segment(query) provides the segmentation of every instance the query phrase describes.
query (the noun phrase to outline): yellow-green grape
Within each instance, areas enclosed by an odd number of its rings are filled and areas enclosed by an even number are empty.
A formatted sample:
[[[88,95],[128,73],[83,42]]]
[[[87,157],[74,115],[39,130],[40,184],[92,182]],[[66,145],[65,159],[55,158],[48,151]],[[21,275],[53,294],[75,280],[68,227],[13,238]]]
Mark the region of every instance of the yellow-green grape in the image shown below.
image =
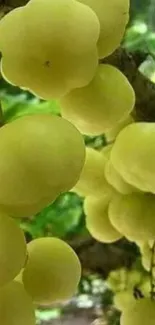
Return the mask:
[[[155,238],[155,224],[154,220],[155,212],[155,196],[151,194],[145,193],[131,193],[133,194],[124,195],[118,194],[113,196],[109,204],[109,217],[112,224],[115,228],[125,236],[133,241],[142,240],[146,241]]]
[[[15,281],[13,281],[8,284],[2,288],[0,290],[0,324],[7,325],[34,325],[36,324],[35,319],[35,313],[33,305],[32,300],[29,296],[25,290],[23,285]]]
[[[102,196],[97,198],[93,197],[90,196],[85,199],[84,204],[84,210],[86,217],[86,226],[92,237],[101,242],[109,243],[114,242],[120,239],[122,236],[111,224],[108,215],[108,210],[109,198],[107,197]]]
[[[124,180],[114,167],[109,159],[106,163],[105,168],[105,177],[109,184],[113,186],[119,193],[124,194],[129,194],[134,192],[137,191],[136,188],[135,188],[126,182]]]
[[[137,122],[127,126],[121,131],[117,137],[112,149],[111,154],[111,161],[115,168],[127,182],[143,191],[155,193],[155,159],[154,161],[155,153],[155,148],[154,144],[155,140],[155,123],[141,122]]]
[[[41,1],[30,0],[27,5],[13,10],[0,20],[0,50],[2,54],[2,72],[4,77],[13,84],[21,87],[27,88],[40,97],[46,100],[53,98],[58,98],[74,88],[83,87],[91,81],[95,73],[98,64],[97,43],[99,37],[100,27],[98,17],[92,9],[85,5],[73,0],[59,0],[55,1],[47,0],[39,0]]]
[[[111,271],[106,281],[107,284],[110,289],[115,292],[119,292],[127,289],[127,270],[124,268],[122,268],[117,270]]]
[[[132,123],[134,123],[134,120],[132,116],[130,114],[126,119],[117,124],[115,127],[108,131],[107,131],[105,135],[106,137],[107,142],[113,142],[116,138],[120,131],[126,126]]]
[[[114,296],[114,305],[117,309],[121,311],[125,310],[130,306],[135,303],[135,298],[133,294],[133,290],[122,290],[124,291],[117,292]]]
[[[13,219],[1,212],[0,213],[0,287],[4,285],[8,282],[12,281],[15,277],[20,271],[24,265],[26,258],[26,243],[23,231],[22,231]]]
[[[87,86],[78,89],[74,89],[70,92],[60,99],[60,103],[62,116],[72,122],[82,133],[90,135],[99,135],[114,127],[119,123],[125,119],[133,109],[135,102],[135,96],[134,91],[132,87],[126,77],[116,68],[110,65],[106,64],[99,65],[94,78]]]
[[[134,288],[135,286],[139,286],[140,282],[141,284],[142,278],[142,274],[139,270],[133,269],[129,270],[127,270],[127,288],[130,290]]]
[[[145,270],[149,272],[151,268],[152,252],[150,247],[148,243],[144,243],[146,244],[142,247],[141,248],[141,261],[143,266]],[[155,260],[155,257],[154,258]]]
[[[78,182],[77,182],[75,186],[72,190],[73,191],[82,196],[95,195],[101,194],[110,195],[113,189],[112,188],[107,182],[105,178],[104,171],[105,161],[103,155],[102,157],[102,153],[92,148],[87,147],[89,148],[86,148],[86,157],[84,166]]]
[[[32,296],[34,302],[41,304],[50,304],[53,302],[58,302],[63,301],[72,297],[75,293],[80,279],[81,273],[81,268],[79,260],[77,256],[71,247],[66,243],[60,239],[54,238],[48,237],[50,238],[42,238],[36,239],[30,242],[27,246],[29,257],[28,261],[25,268],[23,272],[23,283],[27,292]]]
[[[150,277],[151,276],[147,275],[145,277],[144,275],[142,282],[138,287],[138,288],[145,297],[148,298],[150,297],[151,285]]]
[[[109,144],[105,146],[101,149],[101,152],[105,160],[106,163],[110,158],[110,155],[113,144]]]
[[[148,298],[142,298],[144,299],[135,300],[135,303],[127,306],[129,307],[122,311],[123,312],[121,316],[120,323],[122,325],[154,325],[155,323],[155,302],[152,300]]]
[[[23,217],[36,213],[53,201],[61,193],[69,190],[75,185],[79,178],[84,164],[85,156],[85,147],[83,138],[76,128],[70,123],[60,117],[48,114],[36,115],[26,116],[19,118],[4,126],[0,129],[0,150],[1,154],[0,165],[0,182],[1,186],[0,193],[0,205],[4,210],[12,215]]]
[[[128,22],[129,18],[129,5],[130,1],[128,0],[109,0],[111,1],[105,0],[78,0],[81,2],[91,7],[96,13],[99,19],[101,27],[100,37],[98,43],[98,47],[99,57],[102,58],[109,55],[110,54],[119,46],[124,34],[126,26]]]

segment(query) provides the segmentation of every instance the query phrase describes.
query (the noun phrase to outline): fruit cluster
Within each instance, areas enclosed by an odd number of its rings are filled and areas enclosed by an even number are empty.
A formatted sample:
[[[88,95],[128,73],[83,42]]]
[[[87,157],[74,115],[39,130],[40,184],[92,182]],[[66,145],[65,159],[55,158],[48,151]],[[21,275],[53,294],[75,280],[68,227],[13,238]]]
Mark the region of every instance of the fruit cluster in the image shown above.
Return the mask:
[[[55,99],[59,102],[61,109],[61,117],[48,114],[25,116],[3,126],[0,130],[0,236],[0,323],[7,325],[35,325],[33,303],[50,304],[55,301],[62,301],[71,297],[75,292],[80,279],[81,268],[78,258],[70,246],[58,238],[39,238],[26,245],[23,233],[12,217],[26,217],[36,213],[56,199],[61,193],[71,190],[85,197],[84,206],[87,227],[93,237],[102,242],[115,242],[123,236],[140,244],[154,240],[155,236],[155,224],[154,220],[155,206],[155,148],[154,144],[155,134],[155,123],[135,123],[131,116],[135,103],[135,93],[127,78],[116,67],[102,62],[105,57],[114,52],[122,40],[129,17],[129,0],[30,0],[27,5],[15,9],[0,20],[0,30],[1,72],[3,77],[12,84],[29,91],[44,100]],[[147,297],[130,305],[123,314],[121,324],[146,325],[148,313],[152,314],[153,324],[155,319],[154,302]],[[99,135],[104,133],[110,143],[100,151],[85,147],[82,134]],[[146,316],[142,319],[142,311],[146,311]]]

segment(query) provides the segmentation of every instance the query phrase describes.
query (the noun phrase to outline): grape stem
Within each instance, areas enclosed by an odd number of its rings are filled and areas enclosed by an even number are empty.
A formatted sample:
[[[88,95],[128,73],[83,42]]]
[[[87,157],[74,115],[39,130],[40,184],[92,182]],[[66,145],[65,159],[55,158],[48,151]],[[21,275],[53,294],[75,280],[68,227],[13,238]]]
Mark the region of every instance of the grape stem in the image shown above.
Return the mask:
[[[154,300],[155,298],[155,290],[154,292],[155,286],[155,281],[153,272],[154,272],[155,265],[154,261],[155,255],[155,242],[154,240],[151,250],[151,258],[150,273],[150,282],[151,290],[150,295],[151,293],[151,299]]]

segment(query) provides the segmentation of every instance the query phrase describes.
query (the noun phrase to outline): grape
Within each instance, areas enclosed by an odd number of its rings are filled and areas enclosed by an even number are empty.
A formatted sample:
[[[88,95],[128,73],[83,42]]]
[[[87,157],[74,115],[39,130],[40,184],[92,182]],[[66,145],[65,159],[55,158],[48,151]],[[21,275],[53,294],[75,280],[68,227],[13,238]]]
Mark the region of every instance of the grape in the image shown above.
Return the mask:
[[[86,158],[85,162],[84,167],[80,176],[79,180],[76,184],[76,186],[71,190],[82,196],[93,195],[103,194],[110,195],[110,194],[113,190],[112,188],[107,182],[104,175],[104,171],[105,161],[103,156],[102,153],[92,148],[87,147],[89,148],[86,148]]]
[[[134,304],[128,305],[128,309],[127,307],[123,312],[121,316],[120,324],[123,325],[147,325],[154,325],[155,321],[155,302],[152,300],[147,298],[143,298],[145,299],[136,300]]]
[[[123,311],[127,309],[128,307],[129,306],[130,306],[135,303],[135,298],[133,294],[133,291],[131,290],[125,290],[123,291],[117,292],[114,297],[114,305],[118,310]]]
[[[138,247],[140,247],[141,257],[141,261],[144,268],[146,270],[149,272],[151,267],[151,264],[152,252],[148,242],[143,242],[143,246],[142,244]]]
[[[106,134],[105,134],[107,142],[111,142],[115,140],[121,130],[126,126],[132,123],[134,123],[134,121],[131,115],[130,114],[127,118],[119,123],[113,128],[106,132]]]
[[[126,290],[127,278],[127,270],[124,268],[120,268],[122,269],[116,269],[118,270],[111,271],[106,281],[108,286],[112,291],[117,292],[124,290]]]
[[[99,135],[107,131],[115,126],[126,118],[132,110],[134,106],[135,102],[135,95],[132,87],[125,76],[116,68],[110,65],[106,64],[99,65],[94,78],[88,85],[82,88],[73,90],[64,96],[60,99],[60,103],[62,116],[72,122],[82,133],[90,135]]]
[[[155,199],[154,195],[147,193],[131,193],[133,194],[124,195],[118,194],[112,197],[109,206],[109,217],[112,224],[115,228],[125,236],[130,239],[134,241],[141,240],[145,241],[150,240],[155,238],[155,224],[154,220],[155,208]]]
[[[115,230],[115,229],[111,224],[109,220],[108,213],[107,209],[108,211],[109,198],[105,196],[97,198],[95,198],[90,196],[85,199],[84,204],[84,211],[86,215],[86,226],[92,237],[101,242],[109,243],[114,242],[120,239],[122,236],[119,232]]]
[[[83,87],[91,81],[95,73],[98,64],[97,43],[99,37],[100,27],[98,18],[93,10],[85,5],[73,0],[59,0],[55,1],[47,0],[41,0],[39,1],[31,0],[27,5],[13,10],[0,20],[0,49],[2,53],[2,72],[4,77],[13,84],[30,90],[38,96],[47,100],[53,98],[58,98],[74,88]]]
[[[1,186],[0,193],[0,207],[12,215],[24,217],[36,213],[49,204],[61,193],[67,191],[75,185],[79,178],[84,164],[85,156],[85,147],[83,138],[76,128],[67,121],[57,116],[53,116],[49,114],[25,116],[5,125],[0,130],[0,150],[1,154],[0,165],[0,182]]]
[[[117,191],[123,194],[129,194],[135,191],[137,191],[136,188],[135,188],[126,182],[124,180],[117,171],[112,164],[110,160],[106,162],[105,169],[105,177],[109,184],[113,186]]]
[[[23,232],[22,231],[13,219],[1,212],[0,213],[0,287],[4,285],[8,282],[13,280],[15,277],[20,271],[24,265],[26,258],[26,244]]]
[[[13,281],[8,284],[2,288],[0,290],[0,324],[7,325],[35,325],[35,314],[33,304],[31,299],[28,295],[24,289],[23,285],[20,284],[15,281]]]
[[[98,17],[100,22],[101,27],[101,31],[100,36],[98,43],[98,49],[100,58],[107,56],[113,52],[119,46],[124,34],[126,25],[127,25],[129,18],[129,0],[112,0],[108,1],[98,0],[78,0],[81,2],[89,6],[94,10]]]
[[[155,123],[142,122],[138,122],[129,125],[124,128],[119,134],[113,146],[111,153],[111,161],[115,168],[127,182],[143,191],[155,193],[155,159],[154,161],[155,153],[155,148],[154,144],[155,140]]]
[[[35,302],[41,304],[50,304],[53,302],[57,302],[63,301],[70,298],[75,292],[77,288],[80,278],[81,274],[81,269],[79,260],[77,256],[70,246],[66,243],[59,239],[50,237],[48,238],[42,238],[36,239],[30,242],[27,246],[29,257],[27,264],[23,272],[23,282],[27,292],[30,294]]]

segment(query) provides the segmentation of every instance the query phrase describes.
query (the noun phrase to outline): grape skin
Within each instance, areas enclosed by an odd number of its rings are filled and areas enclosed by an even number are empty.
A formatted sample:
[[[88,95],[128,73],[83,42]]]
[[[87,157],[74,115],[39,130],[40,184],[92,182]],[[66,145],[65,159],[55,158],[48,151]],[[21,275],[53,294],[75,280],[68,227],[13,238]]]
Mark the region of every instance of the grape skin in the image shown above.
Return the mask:
[[[1,156],[0,163],[0,181],[1,185],[0,196],[0,205],[2,209],[14,216],[21,216],[19,217],[29,216],[38,212],[56,199],[59,194],[69,190],[75,185],[79,178],[85,161],[85,147],[83,138],[76,128],[67,121],[60,117],[49,114],[39,114],[37,115],[26,116],[17,119],[10,123],[3,126],[0,130],[0,138],[1,136],[0,147]]]
[[[26,243],[23,231],[21,230],[14,220],[5,214],[1,212],[0,213],[0,267],[0,287],[13,280],[15,277],[20,271],[24,265],[26,258]]]
[[[13,84],[20,87],[28,89],[41,98],[48,100],[61,97],[73,88],[82,87],[89,83],[92,79],[95,73],[98,63],[97,44],[100,28],[99,22],[97,16],[91,8],[73,0],[56,0],[58,1],[45,0],[37,1],[31,0],[27,5],[13,10],[0,20],[0,39],[1,37],[0,49],[2,53],[2,59],[1,68],[3,77]]]
[[[134,91],[132,87],[125,76],[116,68],[110,65],[106,64],[99,65],[94,78],[88,85],[82,88],[76,89],[73,90],[63,97],[60,100],[61,113],[63,117],[67,119],[71,122],[83,133],[89,135],[98,135],[102,134],[106,132],[128,117],[129,113],[133,110],[135,103],[135,96]]]
[[[155,224],[154,220],[155,208],[155,204],[154,195],[143,193],[131,193],[133,194],[124,195],[118,194],[114,196],[110,202],[109,207],[109,217],[112,224],[115,228],[132,241],[143,240],[143,241],[150,240],[155,238]]]
[[[32,241],[27,245],[28,252],[29,258],[25,268],[22,275],[22,279],[26,290],[30,295],[33,299],[33,301],[40,304],[45,305],[51,304],[53,302],[59,302],[67,300],[71,298],[75,294],[81,275],[81,268],[79,260],[76,254],[68,244],[61,240],[57,238],[51,237],[46,238],[39,238]]]
[[[105,163],[105,159],[101,152],[98,151],[92,148],[87,147],[86,150],[86,157],[84,166],[82,172],[78,181],[75,186],[72,190],[81,196],[85,196],[92,195],[97,196],[99,193],[104,195],[104,192],[106,195],[110,195],[113,190],[111,186],[108,183],[105,178],[104,171]]]
[[[101,242],[109,243],[114,242],[120,239],[122,236],[112,225],[110,222],[108,215],[108,210],[109,198],[105,196],[97,197],[98,198],[92,197],[90,196],[85,199],[84,204],[84,210],[86,217],[86,226],[92,237]]]
[[[155,319],[155,303],[153,300],[146,298],[138,300],[137,301],[136,299],[135,304],[128,305],[128,309],[127,307],[123,312],[121,316],[120,323],[122,325],[143,325],[154,325]]]
[[[154,160],[155,154],[155,148],[154,144],[155,134],[155,123],[141,122],[137,122],[127,126],[121,131],[117,137],[112,149],[111,154],[111,161],[115,168],[128,183],[138,188],[143,191],[155,193],[155,164]]]
[[[135,303],[135,299],[133,294],[133,290],[126,290],[118,292],[117,292],[114,297],[114,305],[118,310],[123,311],[129,307],[127,306],[131,306],[131,304]]]
[[[20,284],[15,281],[13,281],[8,284],[2,288],[0,290],[0,324],[7,325],[34,325],[36,324],[35,319],[35,313],[33,305],[32,300],[28,295],[24,289],[23,285]]]
[[[100,37],[99,36],[98,47],[99,57],[102,58],[108,56],[118,48],[123,37],[125,30],[127,24],[129,19],[129,5],[130,1],[128,0],[112,0],[108,1],[98,0],[78,0],[81,2],[91,7],[97,15],[99,19],[101,28]]]

